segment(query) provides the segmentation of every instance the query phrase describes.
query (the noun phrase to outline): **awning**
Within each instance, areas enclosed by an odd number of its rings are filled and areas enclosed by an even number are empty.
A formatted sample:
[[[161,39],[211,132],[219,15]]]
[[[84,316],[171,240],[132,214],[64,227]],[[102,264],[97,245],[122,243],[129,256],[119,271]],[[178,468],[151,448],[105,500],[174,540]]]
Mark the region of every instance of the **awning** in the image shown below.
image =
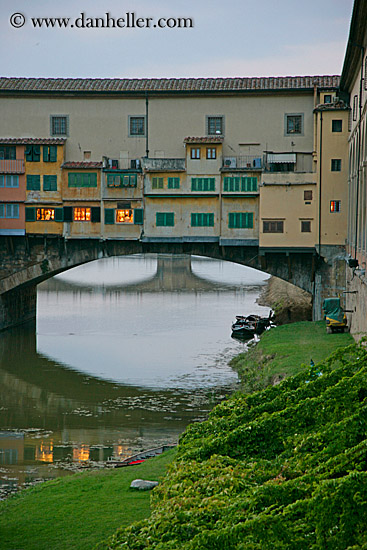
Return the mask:
[[[278,154],[268,154],[268,163],[296,163],[296,153],[280,153]]]

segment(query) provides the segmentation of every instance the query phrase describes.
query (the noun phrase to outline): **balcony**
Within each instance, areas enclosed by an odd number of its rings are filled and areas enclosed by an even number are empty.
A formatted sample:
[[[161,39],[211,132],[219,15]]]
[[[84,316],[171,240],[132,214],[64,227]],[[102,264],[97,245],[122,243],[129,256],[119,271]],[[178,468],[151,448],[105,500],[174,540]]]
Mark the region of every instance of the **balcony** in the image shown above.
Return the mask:
[[[143,169],[148,172],[181,172],[185,171],[185,158],[143,158],[142,163]]]
[[[14,160],[6,159],[0,159],[0,173],[3,174],[22,174],[25,172],[24,159],[18,159]]]
[[[142,172],[142,163],[140,158],[126,158],[112,159],[107,157],[103,157],[103,171],[107,172],[116,171],[127,171]]]
[[[223,157],[222,170],[226,170],[230,171],[237,170],[243,171],[244,170],[261,170],[263,166],[263,159],[258,155],[242,155],[244,156],[227,157]]]

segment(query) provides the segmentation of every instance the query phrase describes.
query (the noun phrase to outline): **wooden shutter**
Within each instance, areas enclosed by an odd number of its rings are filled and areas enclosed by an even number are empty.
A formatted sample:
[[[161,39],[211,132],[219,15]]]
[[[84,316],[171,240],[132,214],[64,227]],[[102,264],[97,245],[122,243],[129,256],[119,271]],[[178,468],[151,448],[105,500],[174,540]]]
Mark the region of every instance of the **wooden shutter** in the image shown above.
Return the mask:
[[[25,210],[25,221],[28,222],[32,222],[36,220],[36,208],[34,207],[26,207]]]
[[[92,223],[96,223],[100,222],[100,207],[91,207],[91,221]]]
[[[105,224],[114,224],[114,217],[115,209],[106,209],[106,207],[104,211],[105,217]]]
[[[64,212],[63,213],[63,217],[65,222],[72,222],[72,207],[70,206],[64,206],[63,208]]]
[[[144,218],[144,210],[142,209],[134,209],[134,224],[141,225],[143,224]]]
[[[55,221],[58,222],[63,222],[64,220],[64,218],[63,213],[64,215],[63,208],[61,207],[59,208],[55,208]]]

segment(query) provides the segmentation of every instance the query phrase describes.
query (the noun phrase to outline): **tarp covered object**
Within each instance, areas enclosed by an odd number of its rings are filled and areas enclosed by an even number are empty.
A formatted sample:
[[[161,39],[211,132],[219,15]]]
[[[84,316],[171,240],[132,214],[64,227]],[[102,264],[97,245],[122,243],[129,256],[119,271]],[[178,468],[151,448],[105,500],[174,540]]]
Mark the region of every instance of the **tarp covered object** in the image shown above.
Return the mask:
[[[340,298],[328,298],[323,301],[324,318],[328,317],[335,321],[342,323],[344,318],[344,312],[340,305]]]

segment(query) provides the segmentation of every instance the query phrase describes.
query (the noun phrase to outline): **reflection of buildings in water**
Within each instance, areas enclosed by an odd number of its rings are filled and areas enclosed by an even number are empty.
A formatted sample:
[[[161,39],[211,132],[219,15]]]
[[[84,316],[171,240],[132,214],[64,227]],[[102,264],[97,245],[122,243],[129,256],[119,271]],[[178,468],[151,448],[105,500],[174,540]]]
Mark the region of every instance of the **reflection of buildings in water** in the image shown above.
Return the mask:
[[[74,282],[70,282],[57,278],[52,278],[42,283],[39,287],[39,291],[76,292],[91,291],[107,293],[132,292],[160,292],[165,291],[169,292],[184,291],[212,291],[221,288],[226,288],[229,290],[238,290],[238,285],[215,282],[199,276],[192,272],[191,263],[191,256],[187,255],[181,255],[159,254],[157,257],[157,272],[150,278],[134,283],[107,285],[81,284]]]
[[[90,449],[88,445],[87,445],[82,444],[77,447],[73,447],[73,461],[81,462],[88,461],[90,458]]]
[[[24,460],[24,433],[2,431],[4,432],[0,432],[0,465],[15,465]]]
[[[35,455],[35,460],[38,461],[46,463],[53,463],[53,442],[51,441],[52,442],[45,444],[47,443],[42,442],[41,444],[36,446]]]

